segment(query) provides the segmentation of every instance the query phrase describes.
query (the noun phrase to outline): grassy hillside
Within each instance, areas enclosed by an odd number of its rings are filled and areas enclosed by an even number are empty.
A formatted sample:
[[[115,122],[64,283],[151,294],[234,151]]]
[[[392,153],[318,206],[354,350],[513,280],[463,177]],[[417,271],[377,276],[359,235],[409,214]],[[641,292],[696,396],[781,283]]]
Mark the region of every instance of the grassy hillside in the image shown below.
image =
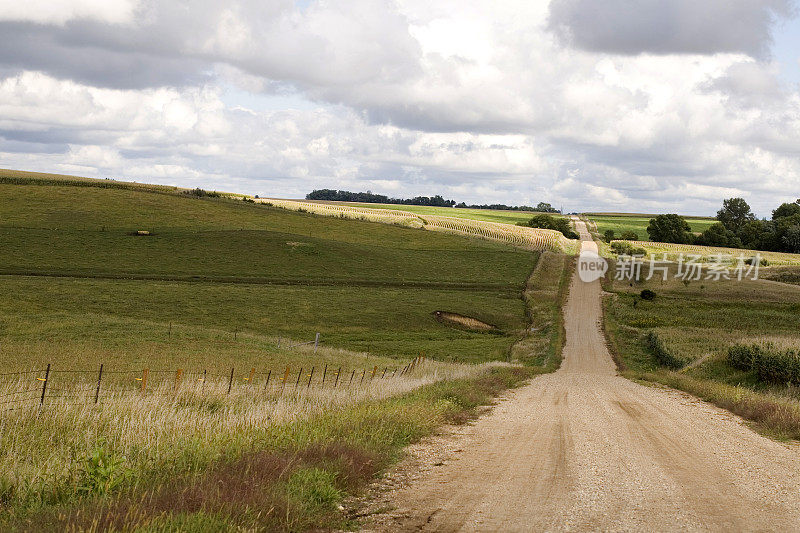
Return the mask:
[[[651,280],[635,283],[608,281],[605,288],[613,294],[605,300],[606,325],[618,358],[630,377],[652,380],[689,391],[760,423],[764,428],[781,436],[800,437],[800,394],[796,385],[762,382],[754,371],[743,371],[732,366],[728,360],[728,350],[737,343],[749,344],[761,340],[776,339],[782,344],[799,347],[798,316],[800,309],[800,286],[752,279],[740,281],[692,281],[687,284],[675,278],[662,282],[660,273]],[[639,295],[645,288],[657,293],[653,301],[642,300]],[[762,269],[760,277],[772,277],[774,269]],[[776,273],[785,275],[788,270],[785,266]],[[676,274],[674,265],[670,274]]]
[[[538,255],[491,243],[374,223],[326,218],[225,199],[210,199],[129,189],[0,183],[0,247],[4,254],[0,272],[6,275],[0,306],[3,311],[0,361],[17,366],[70,358],[70,345],[119,361],[134,353],[139,360],[157,352],[164,358],[178,358],[215,330],[229,342],[235,330],[253,338],[265,350],[278,336],[306,340],[319,331],[326,345],[390,356],[413,357],[421,351],[440,359],[468,361],[503,359],[525,325],[524,306],[520,293]],[[498,327],[498,334],[463,331],[437,322],[432,313],[438,309],[469,315]],[[237,347],[219,347],[226,365]],[[185,334],[167,338],[170,323]],[[137,230],[150,231],[150,236],[133,236]]]

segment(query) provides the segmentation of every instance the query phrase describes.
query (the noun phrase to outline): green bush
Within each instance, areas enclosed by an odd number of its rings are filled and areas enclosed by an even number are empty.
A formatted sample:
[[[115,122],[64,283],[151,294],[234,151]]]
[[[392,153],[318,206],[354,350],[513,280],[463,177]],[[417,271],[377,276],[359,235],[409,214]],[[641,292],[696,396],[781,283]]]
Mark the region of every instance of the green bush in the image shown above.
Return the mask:
[[[655,332],[651,331],[645,336],[645,343],[647,347],[654,355],[658,363],[672,369],[678,369],[683,367],[687,363],[683,359],[673,354],[665,345],[658,335]]]
[[[78,488],[78,492],[85,495],[98,495],[103,496],[109,493],[122,484],[131,474],[131,470],[125,465],[126,459],[109,451],[105,439],[100,439],[90,456],[85,459],[81,473]]]
[[[633,241],[637,241],[640,239],[639,238],[638,234],[632,231],[624,231],[623,233],[622,231],[620,238],[623,240]]]
[[[184,194],[197,197],[202,197],[217,198],[221,197],[220,193],[213,191],[207,191],[200,188],[196,188],[188,191],[184,191]]]
[[[521,222],[516,225],[542,229],[547,229],[559,231],[566,237],[570,239],[578,239],[579,235],[573,231],[567,219],[560,217],[558,218],[545,214],[535,216],[525,223]]]
[[[607,243],[611,243],[615,238],[615,234],[614,230],[609,229],[604,232],[604,239]]]
[[[650,301],[654,300],[656,296],[655,292],[649,289],[643,289],[640,294],[640,298],[643,300]]]
[[[645,249],[640,247],[635,247],[628,242],[620,241],[616,241],[611,244],[611,250],[618,255],[646,255],[647,253]]]

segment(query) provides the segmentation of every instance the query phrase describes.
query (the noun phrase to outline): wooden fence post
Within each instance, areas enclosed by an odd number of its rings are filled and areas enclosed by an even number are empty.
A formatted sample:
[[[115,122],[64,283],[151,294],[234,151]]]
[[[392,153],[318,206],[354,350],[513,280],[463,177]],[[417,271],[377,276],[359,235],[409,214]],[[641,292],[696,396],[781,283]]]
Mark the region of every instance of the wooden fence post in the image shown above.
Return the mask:
[[[176,393],[179,388],[182,377],[183,371],[183,369],[179,368],[178,368],[175,375],[174,390]]]
[[[288,378],[290,372],[290,368],[287,364],[283,378],[283,383],[281,391],[283,392],[284,388],[285,389]]]
[[[252,384],[254,377],[256,368],[252,367],[249,375],[247,379],[246,377],[246,381],[248,381],[248,383]]]
[[[101,385],[101,381],[103,372],[103,364],[101,363],[99,370],[97,384],[95,394],[94,403],[97,404],[99,399],[99,394]]]
[[[50,369],[51,369],[51,365],[52,364],[48,363],[46,370],[45,378],[43,380],[42,391],[40,401],[40,406],[43,405],[44,400],[46,392],[47,384],[48,384]]]
[[[378,367],[379,366],[375,365],[372,371],[371,376],[371,380],[374,379],[377,371]]]

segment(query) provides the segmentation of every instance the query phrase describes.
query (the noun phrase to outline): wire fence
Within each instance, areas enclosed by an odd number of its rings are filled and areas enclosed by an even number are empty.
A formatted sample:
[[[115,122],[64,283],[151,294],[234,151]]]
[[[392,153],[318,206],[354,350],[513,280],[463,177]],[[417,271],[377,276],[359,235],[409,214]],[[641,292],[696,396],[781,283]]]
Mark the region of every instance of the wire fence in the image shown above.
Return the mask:
[[[254,393],[274,393],[281,394],[321,387],[333,389],[371,385],[409,374],[425,363],[425,355],[420,355],[401,367],[378,366],[351,368],[325,363],[304,367],[300,366],[277,369],[249,367],[239,368],[232,366],[228,372],[178,368],[172,369],[143,368],[139,369],[108,369],[104,363],[93,369],[60,369],[49,363],[45,368],[18,372],[0,373],[0,413],[32,407],[42,408],[58,400],[78,403],[99,404],[106,397],[117,397],[128,394],[144,398],[158,396],[177,399],[180,393],[190,390],[195,393],[212,392],[230,395],[232,391],[250,390]]]

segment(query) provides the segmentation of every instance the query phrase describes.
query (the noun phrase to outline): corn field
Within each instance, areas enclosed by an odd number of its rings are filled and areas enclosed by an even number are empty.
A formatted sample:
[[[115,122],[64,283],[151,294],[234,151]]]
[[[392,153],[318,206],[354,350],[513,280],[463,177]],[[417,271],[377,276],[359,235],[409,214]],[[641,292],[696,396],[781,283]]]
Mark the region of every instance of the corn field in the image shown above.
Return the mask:
[[[565,238],[559,231],[518,226],[500,223],[430,215],[422,216],[427,228],[434,231],[446,231],[483,238],[525,248],[574,254],[577,247],[577,241]]]
[[[668,259],[676,259],[680,254],[689,255],[699,255],[706,260],[719,255],[730,257],[734,262],[740,254],[747,258],[751,258],[757,253],[771,265],[800,265],[800,254],[796,254],[776,252],[757,251],[745,249],[739,249],[668,243],[645,241],[617,241],[611,242],[625,242],[635,247],[644,248],[649,254],[658,255],[667,254]]]
[[[289,200],[271,199],[255,199],[256,202],[268,204],[285,209],[307,212],[324,216],[330,216],[392,224],[398,224],[413,227],[422,227],[422,222],[415,214],[400,210],[378,209],[355,207],[333,204],[324,204],[312,202],[302,202]]]
[[[268,199],[256,199],[255,201],[286,209],[309,212],[314,214],[393,224],[476,237],[534,250],[543,250],[573,254],[577,253],[578,241],[565,238],[559,231],[516,226],[508,224],[434,215],[419,215],[401,210],[379,209],[288,200]]]

